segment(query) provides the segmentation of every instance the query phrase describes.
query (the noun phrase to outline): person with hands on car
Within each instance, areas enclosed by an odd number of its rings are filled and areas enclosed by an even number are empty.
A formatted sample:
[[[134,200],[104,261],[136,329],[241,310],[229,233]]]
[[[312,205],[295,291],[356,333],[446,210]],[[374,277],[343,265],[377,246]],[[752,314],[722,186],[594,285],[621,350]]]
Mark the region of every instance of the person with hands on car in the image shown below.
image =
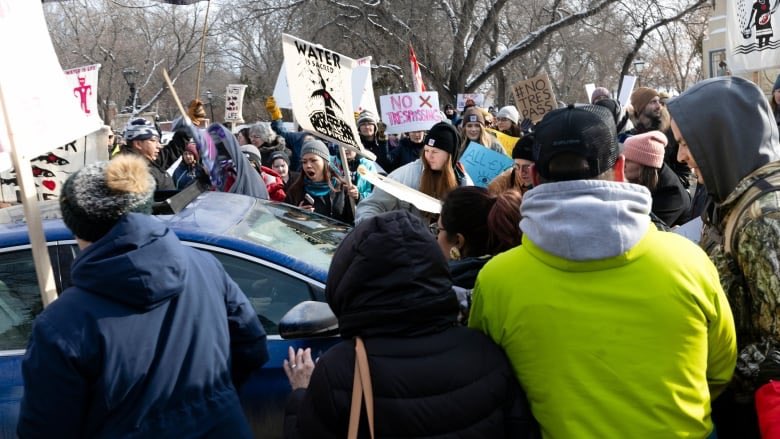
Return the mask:
[[[155,183],[144,158],[122,154],[111,161],[88,164],[70,176],[63,186],[59,201],[64,223],[73,233],[81,250],[71,268],[71,285],[36,318],[22,365],[24,389],[17,429],[19,438],[125,437],[252,438],[252,434],[239,400],[237,388],[268,360],[266,334],[249,300],[215,257],[203,251],[183,245],[166,223],[151,215]]]
[[[284,367],[293,389],[286,406],[284,434],[288,438],[347,438],[354,373],[356,337],[364,342],[373,394],[375,421],[375,437],[416,438],[427,437],[536,438],[540,436],[526,399],[503,352],[482,333],[455,324],[459,308],[446,260],[429,228],[416,215],[405,210],[396,210],[374,216],[359,223],[344,239],[334,254],[328,274],[325,297],[337,320],[342,341],[327,350],[316,363],[312,361],[310,350],[289,351]],[[368,437],[364,409],[358,436]]]

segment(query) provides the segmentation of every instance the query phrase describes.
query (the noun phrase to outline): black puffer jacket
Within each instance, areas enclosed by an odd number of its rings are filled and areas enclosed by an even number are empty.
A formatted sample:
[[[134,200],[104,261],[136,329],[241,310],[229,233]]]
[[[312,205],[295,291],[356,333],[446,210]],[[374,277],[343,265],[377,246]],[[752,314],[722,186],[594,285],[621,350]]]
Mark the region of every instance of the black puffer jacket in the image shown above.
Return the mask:
[[[319,359],[308,389],[295,390],[288,401],[285,429],[285,437],[345,438],[347,433],[354,369],[354,336],[361,336],[365,343],[373,387],[376,437],[386,437],[462,437],[535,437],[539,435],[524,394],[517,383],[504,353],[484,335],[467,328],[454,326],[458,309],[447,265],[435,240],[420,220],[406,211],[390,211],[362,221],[345,239],[335,254],[328,277],[326,293],[329,304],[338,317],[343,341],[329,350]],[[364,411],[359,437],[369,437]]]

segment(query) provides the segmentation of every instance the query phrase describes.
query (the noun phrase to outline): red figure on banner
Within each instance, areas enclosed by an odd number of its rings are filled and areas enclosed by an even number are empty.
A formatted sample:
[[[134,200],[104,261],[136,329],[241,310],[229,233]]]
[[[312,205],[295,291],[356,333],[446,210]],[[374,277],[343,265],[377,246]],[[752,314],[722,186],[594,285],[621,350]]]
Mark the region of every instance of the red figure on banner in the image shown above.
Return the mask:
[[[90,114],[91,112],[89,108],[88,109],[87,96],[92,96],[92,89],[91,85],[85,85],[86,81],[86,77],[78,77],[79,86],[73,89],[74,93],[74,96],[80,96],[80,101],[81,107],[85,114]]]

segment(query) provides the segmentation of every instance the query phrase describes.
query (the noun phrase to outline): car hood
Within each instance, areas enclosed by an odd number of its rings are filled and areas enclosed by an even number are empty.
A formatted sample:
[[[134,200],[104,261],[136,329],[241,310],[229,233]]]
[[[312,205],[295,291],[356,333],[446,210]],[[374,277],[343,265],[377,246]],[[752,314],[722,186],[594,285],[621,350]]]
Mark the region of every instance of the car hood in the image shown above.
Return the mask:
[[[184,249],[175,235],[164,223],[152,216],[132,213],[124,217],[103,237],[85,248],[73,263],[71,275],[73,285],[85,290],[140,309],[150,309],[160,305],[170,298],[179,294],[183,285],[182,278],[185,274],[184,263],[185,258]]]

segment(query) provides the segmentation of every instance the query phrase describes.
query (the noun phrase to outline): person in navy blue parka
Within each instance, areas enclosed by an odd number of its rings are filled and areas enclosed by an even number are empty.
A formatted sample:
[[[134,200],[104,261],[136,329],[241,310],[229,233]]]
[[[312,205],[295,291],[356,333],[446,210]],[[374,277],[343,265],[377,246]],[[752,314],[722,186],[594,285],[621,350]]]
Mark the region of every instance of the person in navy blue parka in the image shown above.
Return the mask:
[[[24,389],[17,432],[20,437],[179,437],[252,438],[235,388],[254,370],[267,361],[266,335],[249,301],[212,255],[184,246],[164,223],[149,214],[155,184],[142,159],[130,155],[86,166],[71,176],[63,186],[60,202],[65,224],[73,231],[82,250],[72,265],[72,285],[37,317],[22,365]]]

